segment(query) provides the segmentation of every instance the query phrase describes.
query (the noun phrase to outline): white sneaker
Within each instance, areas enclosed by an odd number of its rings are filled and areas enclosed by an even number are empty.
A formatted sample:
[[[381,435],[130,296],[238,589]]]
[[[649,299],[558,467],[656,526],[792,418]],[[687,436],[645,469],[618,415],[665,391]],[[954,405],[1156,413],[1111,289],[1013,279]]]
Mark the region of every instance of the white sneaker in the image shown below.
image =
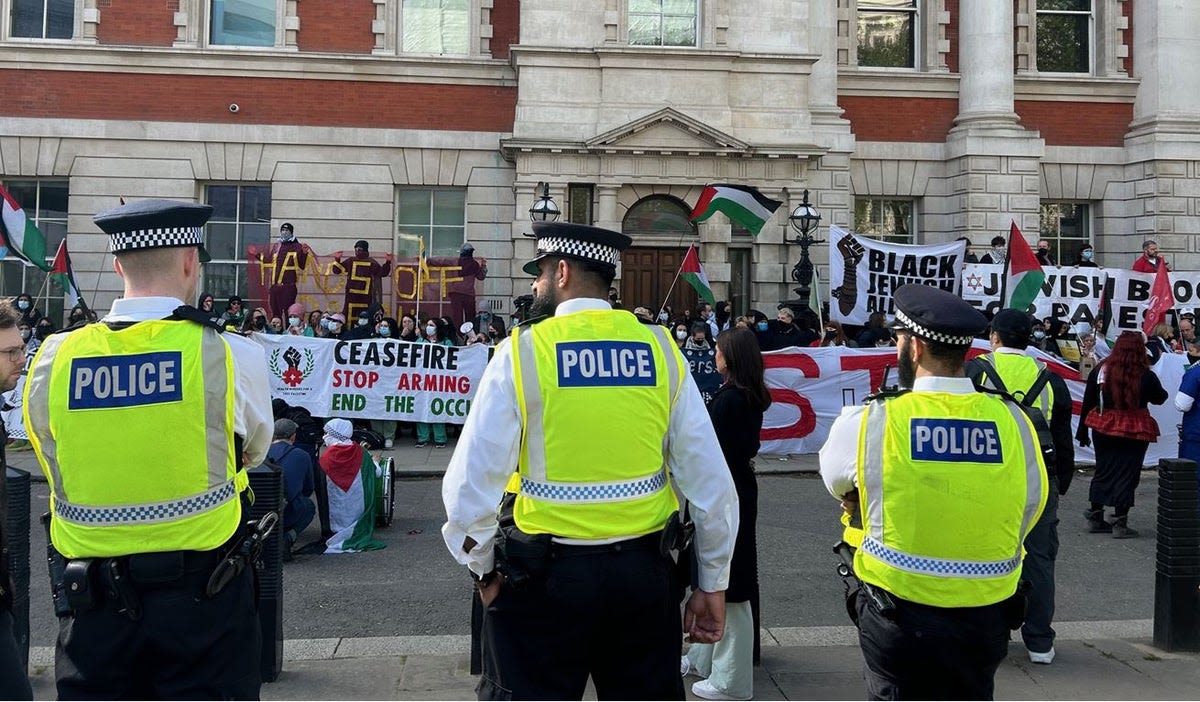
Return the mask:
[[[693,684],[692,689],[693,694],[703,699],[716,700],[751,700],[752,696],[739,697],[728,694],[718,689],[708,680],[700,680]]]
[[[1048,665],[1052,663],[1055,658],[1056,652],[1052,645],[1050,650],[1046,652],[1036,652],[1029,649],[1028,654],[1029,658],[1032,663],[1037,664]]]
[[[389,438],[385,440],[384,448],[389,450],[393,448],[394,440]]]
[[[680,671],[681,677],[685,677],[690,674],[695,672],[690,663],[690,658],[686,655],[681,656]]]

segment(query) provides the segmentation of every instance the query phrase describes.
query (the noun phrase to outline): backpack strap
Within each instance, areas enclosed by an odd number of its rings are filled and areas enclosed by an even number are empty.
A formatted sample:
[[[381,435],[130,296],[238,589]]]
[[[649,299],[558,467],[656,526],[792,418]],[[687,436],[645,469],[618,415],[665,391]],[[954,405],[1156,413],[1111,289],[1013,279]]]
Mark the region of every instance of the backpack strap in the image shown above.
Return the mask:
[[[1046,386],[1050,381],[1052,372],[1048,367],[1043,364],[1039,363],[1040,371],[1038,375],[1030,386],[1021,402],[1027,406],[1032,406],[1032,404],[1040,395]]]
[[[977,363],[973,365],[980,370],[974,375],[971,379],[979,389],[1011,397],[1006,385],[996,368],[991,353],[977,357]],[[992,388],[985,387],[984,379]]]

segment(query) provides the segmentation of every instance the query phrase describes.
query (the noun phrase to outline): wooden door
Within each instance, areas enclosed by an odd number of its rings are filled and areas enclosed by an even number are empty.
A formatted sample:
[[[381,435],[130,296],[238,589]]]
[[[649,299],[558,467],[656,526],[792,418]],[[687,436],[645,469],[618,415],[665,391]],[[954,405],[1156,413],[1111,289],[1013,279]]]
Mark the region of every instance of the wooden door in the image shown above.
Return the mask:
[[[688,283],[682,280],[674,280],[688,248],[654,247],[634,247],[622,252],[622,278],[620,284],[620,295],[624,307],[628,311],[642,305],[656,314],[665,299],[676,315],[681,315],[684,309],[696,307],[699,297]],[[667,299],[668,289],[671,295]]]

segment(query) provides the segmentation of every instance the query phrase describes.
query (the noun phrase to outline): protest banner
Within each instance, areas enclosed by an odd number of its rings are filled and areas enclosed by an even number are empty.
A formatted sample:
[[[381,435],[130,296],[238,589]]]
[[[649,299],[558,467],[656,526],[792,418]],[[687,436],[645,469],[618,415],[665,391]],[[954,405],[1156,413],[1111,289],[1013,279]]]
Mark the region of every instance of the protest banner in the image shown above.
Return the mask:
[[[907,245],[886,243],[855,235],[836,226],[830,226],[830,318],[844,324],[865,325],[872,312],[881,311],[891,315],[894,311],[892,296],[897,288],[910,283],[932,285],[959,295],[965,243],[960,241],[928,245]]]
[[[1112,318],[1109,336],[1113,337],[1120,331],[1133,331],[1141,329],[1143,319],[1149,306],[1155,274],[1151,273],[1141,273],[1125,270],[1109,272],[1111,281]],[[1170,272],[1169,277],[1175,302],[1172,310],[1167,313],[1166,323],[1177,325],[1179,315],[1187,312],[1200,313],[1200,272],[1194,271]]]
[[[715,349],[697,350],[683,350],[684,356],[689,365],[690,372],[707,406],[711,400],[713,395],[722,383],[722,378],[716,369],[715,354]]]
[[[1041,294],[1034,300],[1033,309],[1027,310],[1039,319],[1050,317],[1069,322],[1073,325],[1081,321],[1092,323],[1099,312],[1099,303],[1104,295],[1109,275],[1105,269],[1049,266],[1043,266],[1045,277]],[[964,264],[962,298],[990,316],[999,310],[1000,277],[1002,273],[1002,264]]]
[[[434,344],[378,339],[343,341],[296,336],[255,334],[251,337],[262,345],[266,356],[272,396],[309,410],[316,417],[362,418],[422,422],[464,423],[477,386],[488,360],[489,348],[483,345],[452,347]]]

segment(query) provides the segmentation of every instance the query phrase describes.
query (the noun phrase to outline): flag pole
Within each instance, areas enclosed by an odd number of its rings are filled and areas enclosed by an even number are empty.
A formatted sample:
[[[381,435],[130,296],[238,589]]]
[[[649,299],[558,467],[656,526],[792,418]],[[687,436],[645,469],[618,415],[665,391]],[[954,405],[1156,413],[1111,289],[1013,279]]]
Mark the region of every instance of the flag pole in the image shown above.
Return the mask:
[[[661,306],[657,313],[661,314],[665,309],[666,305],[669,300],[674,287],[680,276],[683,264],[686,257],[686,253],[685,256],[681,261],[674,278],[668,290]],[[689,244],[689,252],[694,245],[695,244]]]
[[[1009,269],[1012,250],[1013,238],[1013,233],[1012,229],[1015,225],[1015,219],[1010,223],[1010,232],[1000,275],[1000,309],[1005,309],[1006,302],[1007,272]]]

